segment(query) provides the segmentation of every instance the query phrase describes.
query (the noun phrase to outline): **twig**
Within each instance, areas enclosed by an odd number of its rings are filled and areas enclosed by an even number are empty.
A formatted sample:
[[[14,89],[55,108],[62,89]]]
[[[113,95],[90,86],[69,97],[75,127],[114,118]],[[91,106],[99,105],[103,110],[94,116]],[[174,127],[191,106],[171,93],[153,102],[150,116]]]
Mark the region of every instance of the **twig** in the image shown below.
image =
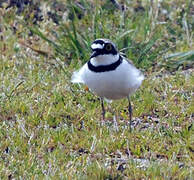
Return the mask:
[[[24,42],[25,41],[20,40],[19,43],[23,46],[28,48],[35,52],[44,56],[54,58],[54,56],[49,54],[50,53],[42,50],[40,50],[35,48],[31,46]]]
[[[56,59],[56,57],[48,52],[41,50],[35,48],[25,43],[24,41],[20,40],[19,43],[23,46],[28,48],[37,53],[42,55],[51,59],[54,59],[55,61],[60,67],[63,71],[64,72],[66,73],[68,71],[64,71],[66,70],[64,69],[62,64]]]
[[[24,83],[24,81],[19,82],[15,87],[14,87],[10,93],[11,94],[7,94],[5,95],[9,98],[11,98],[13,94],[20,85]]]

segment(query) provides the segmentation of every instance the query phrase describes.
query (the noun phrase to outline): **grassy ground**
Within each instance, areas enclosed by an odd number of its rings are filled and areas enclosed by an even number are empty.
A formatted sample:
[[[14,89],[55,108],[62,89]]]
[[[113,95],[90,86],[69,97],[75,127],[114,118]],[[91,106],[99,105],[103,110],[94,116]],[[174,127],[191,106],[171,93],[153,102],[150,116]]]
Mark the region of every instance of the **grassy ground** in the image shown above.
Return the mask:
[[[4,2],[0,11],[0,95],[0,174],[1,179],[94,179],[194,179],[194,138],[193,134],[194,102],[193,94],[194,84],[194,72],[193,68],[194,54],[193,44],[194,14],[194,3],[190,0],[150,2],[146,1],[139,3],[134,0],[125,2],[125,11],[123,12],[112,5],[110,1],[87,1],[83,0],[79,3],[68,1],[59,1],[55,4],[51,1],[45,1],[38,5],[42,11],[43,21],[36,19],[37,8],[29,8],[27,4],[20,13],[16,7],[4,8],[8,6]],[[100,125],[101,111],[98,97],[85,90],[85,87],[71,84],[70,79],[72,73],[87,61],[90,55],[90,44],[94,39],[100,37],[112,39],[118,46],[120,50],[124,53],[142,70],[146,77],[141,87],[131,98],[134,110],[132,134],[126,124],[128,119],[127,108],[127,100],[116,101],[110,104],[105,104],[108,111],[106,115],[106,122],[104,126]],[[48,11],[52,13],[52,18],[48,19]]]

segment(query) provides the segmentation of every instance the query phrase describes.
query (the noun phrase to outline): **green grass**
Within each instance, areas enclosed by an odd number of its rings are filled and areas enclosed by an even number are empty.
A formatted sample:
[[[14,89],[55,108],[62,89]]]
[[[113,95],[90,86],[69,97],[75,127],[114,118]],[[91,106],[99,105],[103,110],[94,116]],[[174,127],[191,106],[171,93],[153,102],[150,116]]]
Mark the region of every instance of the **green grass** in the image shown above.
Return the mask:
[[[6,10],[0,7],[0,39],[0,143],[0,179],[7,179],[153,179],[194,179],[194,157],[193,153],[194,143],[193,117],[194,107],[193,91],[194,87],[193,54],[193,30],[194,24],[192,12],[193,1],[163,1],[159,11],[156,1],[153,5],[146,1],[142,1],[143,11],[134,12],[134,8],[140,6],[134,1],[126,2],[127,9],[124,14],[108,2],[80,0],[81,6],[85,8],[85,12],[72,1],[63,1],[67,16],[57,25],[46,18],[37,25],[32,24],[33,13],[27,21],[22,20],[28,13],[28,8],[19,16],[15,16],[16,9],[12,8]],[[112,39],[118,46],[135,65],[142,70],[146,77],[141,87],[131,98],[134,112],[133,117],[134,128],[131,134],[127,125],[128,117],[126,99],[105,104],[108,111],[106,115],[107,122],[102,127],[100,122],[101,112],[99,99],[90,92],[86,91],[84,86],[75,85],[70,82],[71,74],[88,60],[90,53],[90,45],[93,40],[100,37]],[[113,116],[116,115],[118,129],[114,126]],[[167,10],[167,14],[160,14],[160,10]],[[47,6],[51,6],[51,1],[46,1]],[[76,16],[82,14],[81,20]],[[17,30],[13,33],[13,25]]]

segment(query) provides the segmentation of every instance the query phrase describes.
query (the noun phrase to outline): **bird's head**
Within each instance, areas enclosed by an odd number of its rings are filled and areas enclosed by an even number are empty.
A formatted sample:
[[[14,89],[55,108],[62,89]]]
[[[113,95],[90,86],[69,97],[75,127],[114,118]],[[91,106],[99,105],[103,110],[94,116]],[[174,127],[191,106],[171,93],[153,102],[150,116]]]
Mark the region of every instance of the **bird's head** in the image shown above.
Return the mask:
[[[97,39],[91,44],[92,54],[90,58],[97,58],[104,55],[112,55],[114,56],[118,54],[118,51],[114,43],[107,39]]]

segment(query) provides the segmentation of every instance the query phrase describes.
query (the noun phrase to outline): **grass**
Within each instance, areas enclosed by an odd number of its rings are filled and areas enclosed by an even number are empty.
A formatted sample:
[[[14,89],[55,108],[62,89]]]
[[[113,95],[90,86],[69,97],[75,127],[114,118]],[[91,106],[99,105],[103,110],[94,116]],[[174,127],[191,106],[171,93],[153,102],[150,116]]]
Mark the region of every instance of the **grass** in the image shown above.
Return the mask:
[[[59,1],[60,8],[66,13],[65,20],[61,19],[60,13],[55,15],[59,20],[58,25],[44,15],[44,21],[33,22],[36,12],[32,12],[27,21],[23,20],[28,16],[29,8],[25,5],[24,12],[15,16],[16,6],[6,10],[0,7],[0,36],[1,40],[0,45],[0,151],[0,175],[1,179],[123,179],[193,179],[194,175],[193,152],[194,141],[193,132],[194,100],[193,96],[194,82],[193,59],[193,28],[194,24],[192,16],[193,1],[164,1],[159,4],[162,8],[158,9],[158,3],[145,1],[139,4],[135,1],[126,2],[127,9],[124,13],[114,7],[110,2],[88,1],[82,0],[79,7],[74,1]],[[71,73],[82,66],[88,59],[90,55],[90,44],[94,39],[100,37],[111,38],[125,54],[143,71],[146,77],[141,87],[131,98],[134,111],[133,123],[134,127],[131,134],[126,123],[128,118],[127,109],[127,100],[116,101],[110,104],[106,103],[107,112],[106,117],[107,121],[104,127],[100,125],[101,110],[98,97],[85,90],[84,86],[70,84]],[[55,10],[52,1],[45,1],[41,5],[45,4]],[[115,129],[114,114],[119,127]],[[3,7],[8,6],[4,2]]]

